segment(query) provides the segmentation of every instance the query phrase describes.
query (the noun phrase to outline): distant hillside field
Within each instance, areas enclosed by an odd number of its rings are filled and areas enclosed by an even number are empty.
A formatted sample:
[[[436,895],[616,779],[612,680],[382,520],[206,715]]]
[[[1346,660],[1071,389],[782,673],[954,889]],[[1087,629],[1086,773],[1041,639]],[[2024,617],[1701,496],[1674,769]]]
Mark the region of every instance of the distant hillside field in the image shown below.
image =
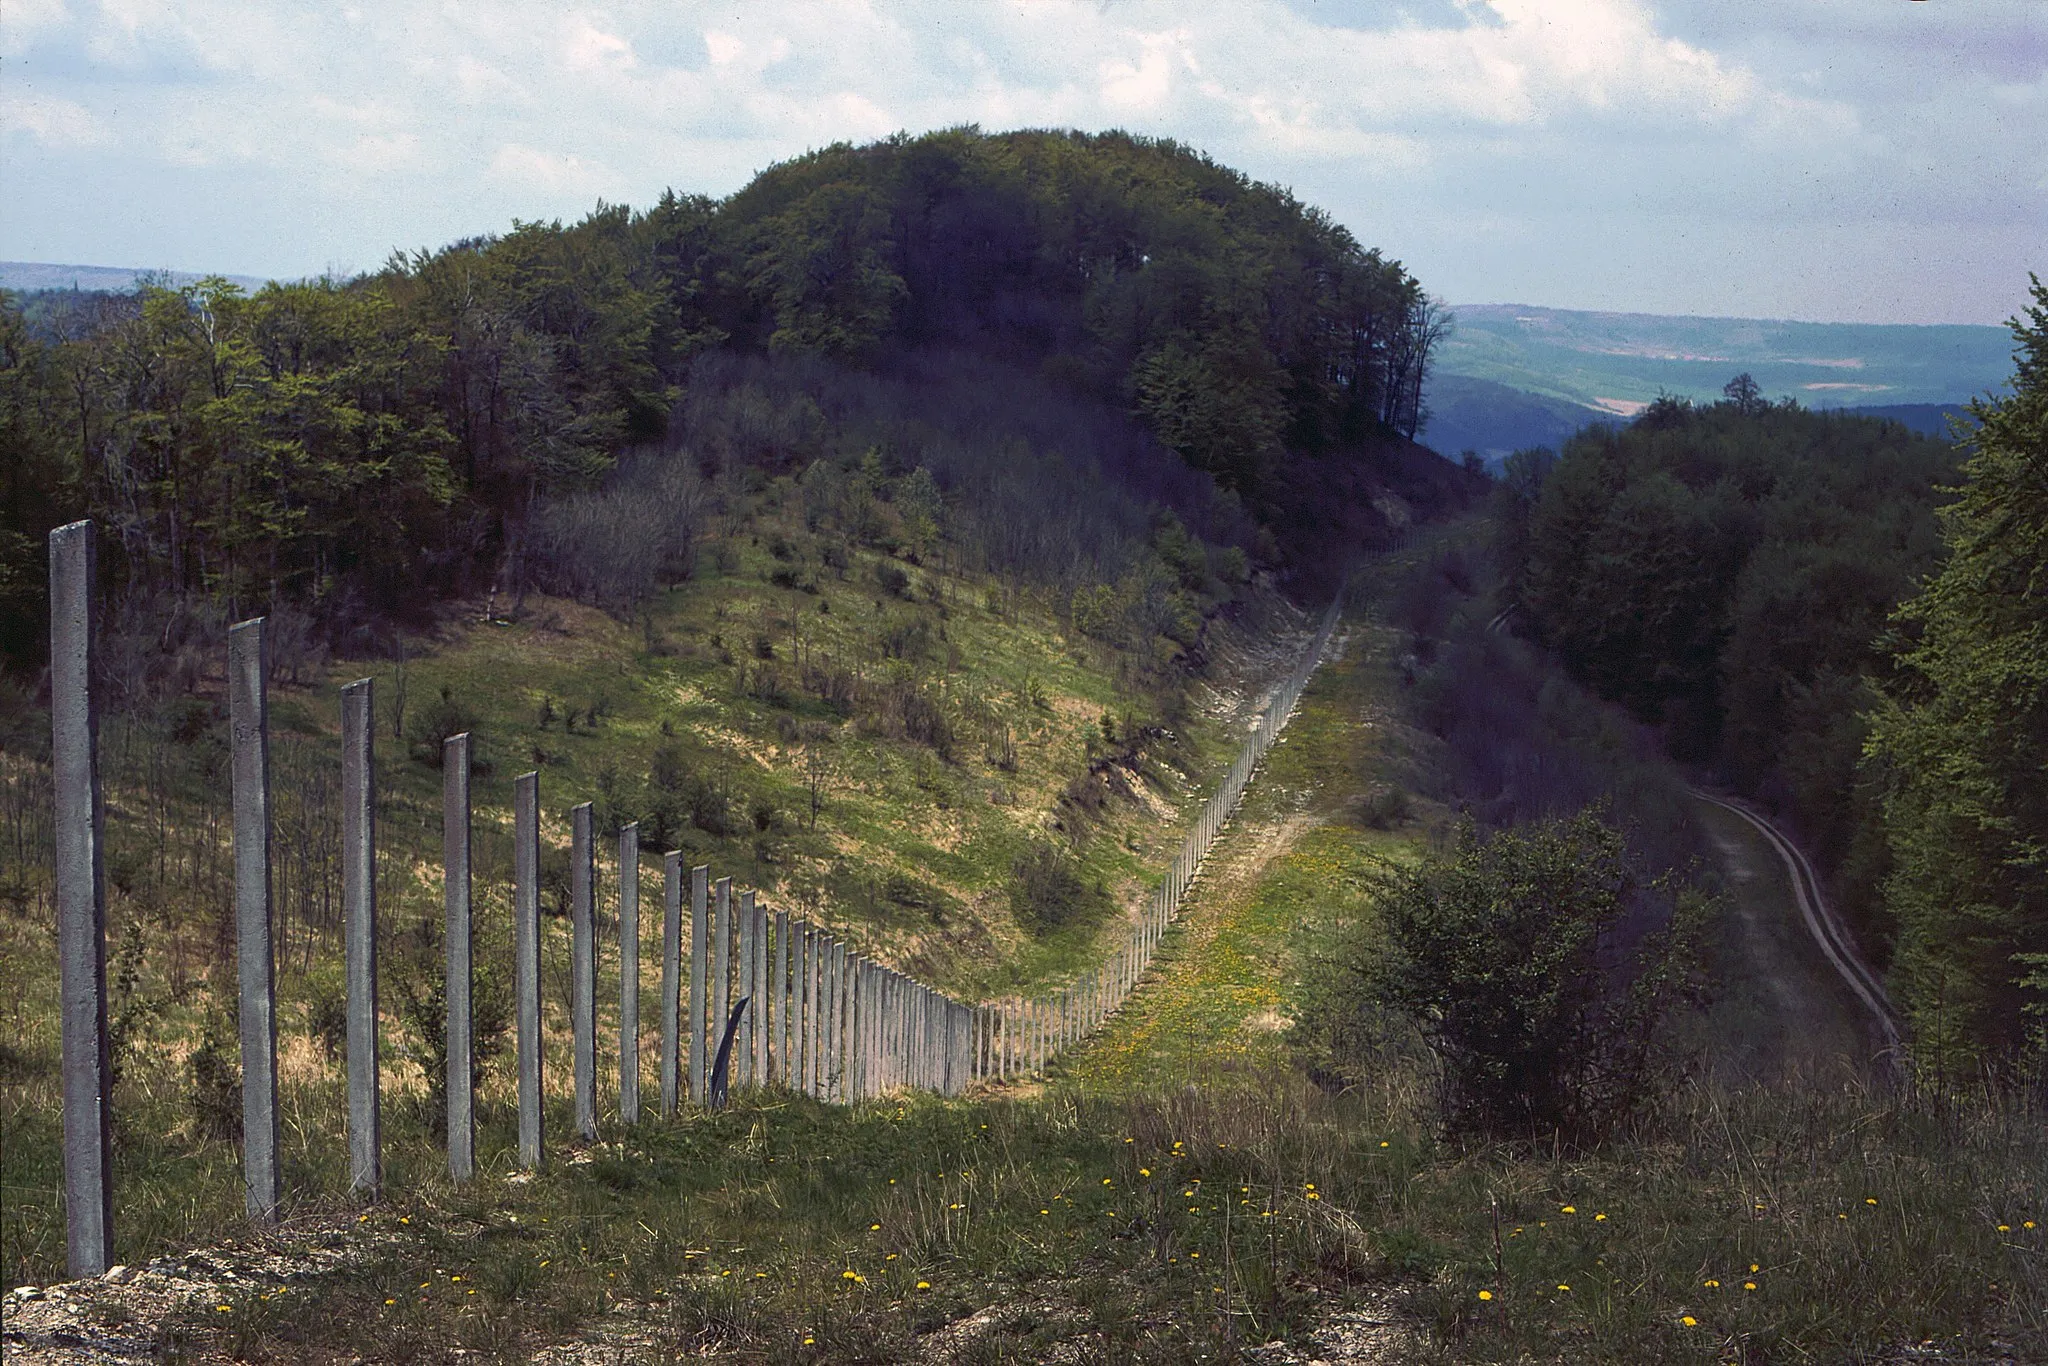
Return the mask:
[[[1661,393],[1698,401],[1715,401],[1733,375],[1748,372],[1768,399],[1790,397],[1806,408],[1855,408],[1866,415],[1893,419],[1922,434],[1947,438],[1949,415],[1963,413],[1970,398],[2003,391],[2010,364],[2010,337],[1997,327],[1829,324],[1580,311],[1509,304],[1455,306],[1451,331],[1433,356],[1422,442],[1449,456],[1474,449],[1493,466],[1514,450],[1543,445],[1555,449],[1591,420],[1630,418]]]
[[[1767,397],[1793,396],[1805,407],[1845,407],[1881,404],[1957,403],[1988,390],[2002,389],[2010,370],[2011,337],[2001,327],[1828,324],[1563,310],[1511,304],[1456,306],[1454,329],[1436,357],[1439,375],[1474,377],[1627,415],[1662,392],[1697,400],[1718,398],[1723,385],[1737,372],[1751,373]]]
[[[180,287],[198,282],[209,274],[148,268],[9,261],[0,261],[0,288],[24,293],[48,290],[69,290],[126,292],[145,276]],[[222,274],[222,278],[246,290],[256,290],[268,282],[261,277]]]

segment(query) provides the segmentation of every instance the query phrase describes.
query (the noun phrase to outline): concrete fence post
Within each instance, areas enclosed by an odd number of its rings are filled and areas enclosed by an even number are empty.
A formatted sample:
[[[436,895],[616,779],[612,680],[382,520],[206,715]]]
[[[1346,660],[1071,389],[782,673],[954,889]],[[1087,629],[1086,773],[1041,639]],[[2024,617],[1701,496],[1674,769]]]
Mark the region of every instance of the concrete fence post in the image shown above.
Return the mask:
[[[587,1142],[597,1139],[596,1088],[596,1040],[595,857],[593,804],[586,802],[572,808],[571,903],[572,935],[571,987],[572,1059],[575,1122],[580,1136]]]
[[[707,1018],[710,968],[711,936],[708,923],[710,887],[708,865],[696,865],[691,870],[691,951],[689,1018],[689,1084],[691,1101],[698,1105],[706,1104]]]
[[[514,898],[515,998],[518,1112],[517,1158],[523,1168],[536,1169],[542,1164],[544,1148],[543,1081],[544,1050],[540,989],[540,916],[539,775],[537,771],[520,775],[514,782]]]
[[[640,1111],[639,951],[640,947],[639,903],[639,832],[637,823],[626,823],[619,832],[618,936],[620,961],[619,1100],[621,1124],[638,1124]]]
[[[771,1053],[772,1082],[785,1088],[790,1087],[792,1048],[790,973],[791,964],[790,917],[786,909],[775,912],[775,965],[770,995],[774,1003],[775,1036]]]
[[[829,1102],[835,1099],[833,1088],[836,1078],[836,1058],[834,1052],[836,1042],[835,1019],[837,995],[833,966],[835,946],[830,935],[821,931],[817,952],[818,1022],[819,1056],[817,1093],[820,1100]]]
[[[103,799],[97,761],[97,704],[93,688],[97,648],[96,531],[89,520],[52,529],[47,540],[51,613],[50,665],[52,745],[51,762],[55,788],[55,896],[57,916],[63,1083],[63,1164],[68,1272],[75,1278],[101,1275],[113,1261],[111,1074],[106,1001]]]
[[[765,909],[759,906],[755,891],[749,890],[745,897],[745,911],[750,926],[753,949],[751,957],[749,993],[755,1001],[755,1008],[749,1012],[753,1022],[749,1027],[751,1062],[749,1069],[749,1083],[757,1088],[767,1085],[769,1033],[772,1022],[768,992],[770,945],[768,936],[769,922]]]
[[[351,1192],[375,1196],[381,1187],[381,1124],[379,1093],[376,870],[375,866],[374,683],[365,678],[342,688],[342,890],[345,948],[348,1122]]]
[[[683,1074],[681,1055],[683,1014],[680,996],[682,990],[681,967],[682,854],[678,851],[668,851],[663,857],[663,914],[661,984],[661,1047],[659,1089],[660,1116],[670,1118],[676,1111]]]
[[[714,922],[711,929],[712,950],[708,965],[712,1011],[708,1038],[721,1038],[728,1025],[732,1003],[732,964],[733,942],[732,928],[734,901],[731,877],[720,877],[714,885],[713,906]],[[728,1086],[730,1082],[731,1060],[728,1060]]]
[[[444,739],[442,755],[446,986],[446,1083],[449,1177],[460,1184],[474,1175],[473,964],[471,862],[471,735],[466,732]]]
[[[264,1225],[275,1221],[281,1199],[276,1074],[275,1013],[267,736],[267,652],[263,617],[233,625],[229,634],[229,692],[232,753],[240,1039],[243,1080],[243,1163],[246,1209],[251,1219]]]
[[[788,959],[791,963],[791,981],[788,985],[788,1014],[791,1018],[791,1038],[788,1042],[788,1083],[795,1092],[808,1095],[811,1088],[811,950],[811,926],[800,920],[787,928],[794,940],[788,948]]]

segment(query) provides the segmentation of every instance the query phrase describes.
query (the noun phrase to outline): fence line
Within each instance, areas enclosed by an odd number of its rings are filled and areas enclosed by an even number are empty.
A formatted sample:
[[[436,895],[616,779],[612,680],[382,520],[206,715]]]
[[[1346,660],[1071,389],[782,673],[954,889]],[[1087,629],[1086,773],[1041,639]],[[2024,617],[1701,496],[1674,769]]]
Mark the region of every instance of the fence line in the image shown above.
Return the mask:
[[[690,868],[686,975],[681,852],[663,856],[659,1085],[660,1112],[721,1101],[727,1084],[780,1087],[843,1104],[909,1087],[956,1096],[978,1081],[1036,1074],[1111,1018],[1138,985],[1259,761],[1279,736],[1326,647],[1339,613],[1334,601],[1294,672],[1270,695],[1246,741],[1123,942],[1080,980],[1042,996],[968,1005],[860,954],[825,929],[760,905],[756,893],[701,865]],[[111,1260],[113,1243],[100,795],[92,672],[95,619],[92,524],[82,521],[50,533],[56,880],[63,1001],[67,1246],[73,1275],[97,1275]],[[282,1201],[277,1093],[265,620],[257,617],[228,630],[228,678],[246,1206],[252,1221],[274,1222]],[[347,1036],[347,1131],[351,1190],[373,1199],[382,1186],[376,939],[373,682],[365,678],[342,688],[342,856]],[[471,876],[472,737],[465,732],[443,742],[448,1169],[458,1183],[474,1174],[473,906]],[[534,1169],[545,1161],[539,772],[513,779],[513,964],[518,1166]],[[571,1036],[573,1120],[584,1142],[598,1138],[598,853],[592,804],[571,807]],[[625,1124],[639,1119],[639,828],[628,824],[618,834],[620,956],[619,1115]],[[736,1031],[722,1071],[712,1059],[729,1026]]]

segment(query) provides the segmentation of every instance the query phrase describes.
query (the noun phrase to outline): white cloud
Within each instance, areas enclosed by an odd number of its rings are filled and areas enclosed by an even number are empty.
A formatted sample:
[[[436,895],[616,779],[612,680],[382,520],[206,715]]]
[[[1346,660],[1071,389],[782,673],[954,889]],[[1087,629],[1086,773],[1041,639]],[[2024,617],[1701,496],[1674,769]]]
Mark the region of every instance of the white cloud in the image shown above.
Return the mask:
[[[518,143],[507,143],[498,147],[491,159],[487,174],[496,183],[516,189],[536,190],[551,195],[566,193],[589,195],[604,189],[613,177],[609,171],[573,155],[558,154]]]
[[[952,125],[1114,127],[1175,138],[1320,203],[1448,294],[1564,302],[1618,280],[1646,307],[1680,307],[1704,286],[1685,264],[1617,266],[1624,245],[1691,222],[1695,240],[1752,241],[1783,265],[1752,272],[1803,291],[1797,308],[1836,315],[1880,306],[1871,284],[1928,264],[1887,242],[1942,240],[1944,285],[1983,315],[1998,281],[2024,270],[2011,245],[2048,217],[2048,14],[2037,0],[1980,0],[1971,18],[1935,7],[1824,0],[1765,13],[1706,0],[1421,0],[1402,6],[1329,0],[751,0],[747,5],[630,0],[566,9],[553,0],[434,6],[411,0],[358,0],[346,11],[304,0],[259,7],[223,0],[9,0],[0,46],[10,57],[5,174],[35,172],[51,188],[105,175],[109,194],[217,197],[248,180],[246,199],[188,215],[206,234],[147,253],[152,261],[233,252],[220,267],[312,269],[329,259],[379,260],[394,235],[411,244],[582,211],[598,194],[644,203],[665,187],[726,193],[768,162],[828,143]],[[22,194],[0,224],[0,255],[37,239],[77,243],[64,259],[112,259],[93,237],[126,230],[115,215],[85,216],[78,194]]]
[[[86,107],[71,101],[55,98],[0,95],[0,133],[21,134],[51,148],[88,147],[108,141],[106,127]]]

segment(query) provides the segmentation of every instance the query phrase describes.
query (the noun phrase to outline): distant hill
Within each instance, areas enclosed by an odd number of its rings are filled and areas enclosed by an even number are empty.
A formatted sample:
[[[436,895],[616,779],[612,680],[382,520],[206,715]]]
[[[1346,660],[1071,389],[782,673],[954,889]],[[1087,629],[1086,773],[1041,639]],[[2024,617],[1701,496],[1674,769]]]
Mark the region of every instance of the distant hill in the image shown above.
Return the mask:
[[[1516,450],[1538,446],[1556,449],[1588,423],[1614,419],[1614,415],[1588,406],[1464,375],[1439,373],[1428,382],[1428,419],[1418,439],[1425,445],[1453,459],[1468,450],[1475,451],[1493,468]]]
[[[1956,403],[2003,385],[2011,369],[2011,337],[2003,327],[1829,324],[1580,311],[1511,305],[1458,305],[1454,332],[1434,359],[1439,376],[1464,376],[1627,415],[1662,392],[1698,400],[1715,400],[1730,377],[1747,371],[1771,399],[1789,394],[1807,408]]]
[[[1950,418],[1958,418],[1969,424],[1969,410],[1960,404],[1898,404],[1894,405],[1858,405],[1851,410],[1858,415],[1893,420],[1920,434],[1946,439],[1951,435]]]
[[[0,261],[0,288],[18,292],[77,289],[87,291],[125,292],[134,288],[136,280],[145,275],[163,277],[180,286],[206,278],[204,273],[184,272],[138,268],[32,262]],[[258,277],[228,274],[223,277],[249,291],[260,288],[268,281]]]

